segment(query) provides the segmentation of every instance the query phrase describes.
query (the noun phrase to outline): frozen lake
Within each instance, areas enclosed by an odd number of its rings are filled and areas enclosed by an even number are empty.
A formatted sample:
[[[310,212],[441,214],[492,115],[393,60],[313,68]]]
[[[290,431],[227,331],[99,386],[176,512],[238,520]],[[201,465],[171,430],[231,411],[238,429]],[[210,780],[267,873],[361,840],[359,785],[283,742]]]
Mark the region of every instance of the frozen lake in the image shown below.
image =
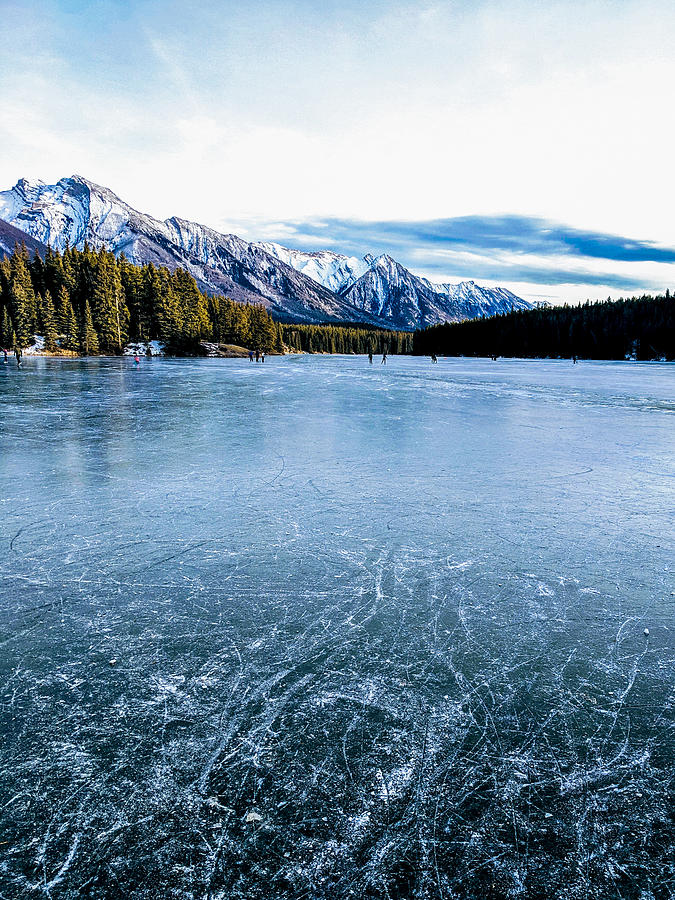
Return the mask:
[[[387,367],[357,357],[293,357],[253,364],[238,360],[26,360],[24,370],[0,366],[0,731],[0,898],[266,898],[603,898],[662,900],[675,896],[675,640],[673,559],[675,366],[662,364],[439,360],[390,357]]]

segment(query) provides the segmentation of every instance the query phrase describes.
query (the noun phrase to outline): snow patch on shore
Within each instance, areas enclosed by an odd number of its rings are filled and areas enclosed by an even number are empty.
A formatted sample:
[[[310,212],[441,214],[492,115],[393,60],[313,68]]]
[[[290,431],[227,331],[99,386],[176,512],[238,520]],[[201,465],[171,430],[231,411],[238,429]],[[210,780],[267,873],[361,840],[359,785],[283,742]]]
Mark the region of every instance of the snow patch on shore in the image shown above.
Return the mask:
[[[42,355],[45,351],[45,340],[44,336],[38,335],[33,335],[33,343],[22,350],[22,355],[27,356]]]
[[[127,356],[164,356],[164,349],[165,345],[161,342],[156,340],[149,341],[130,343],[126,345],[123,352]]]

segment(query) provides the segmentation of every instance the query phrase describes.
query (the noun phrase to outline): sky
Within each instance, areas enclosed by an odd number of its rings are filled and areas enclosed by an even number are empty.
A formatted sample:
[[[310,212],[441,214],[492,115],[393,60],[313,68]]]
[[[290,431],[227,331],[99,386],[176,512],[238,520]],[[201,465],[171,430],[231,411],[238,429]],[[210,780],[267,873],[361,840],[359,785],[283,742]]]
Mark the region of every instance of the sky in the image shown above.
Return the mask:
[[[675,4],[670,0],[533,0],[380,2],[376,0],[278,0],[186,3],[169,0],[33,0],[29,3],[0,0],[0,189],[11,187],[22,176],[50,182],[77,173],[108,187],[134,207],[161,218],[177,215],[251,239],[277,240],[288,246],[357,254],[387,252],[417,273],[442,282],[466,279],[508,287],[527,299],[569,302],[675,288],[674,146]]]

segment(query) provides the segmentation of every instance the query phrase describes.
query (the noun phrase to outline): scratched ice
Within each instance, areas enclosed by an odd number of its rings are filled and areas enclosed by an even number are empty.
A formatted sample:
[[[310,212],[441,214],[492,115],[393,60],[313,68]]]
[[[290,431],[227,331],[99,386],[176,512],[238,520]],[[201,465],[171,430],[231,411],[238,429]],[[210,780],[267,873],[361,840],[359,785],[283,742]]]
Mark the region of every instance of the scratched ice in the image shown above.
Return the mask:
[[[629,898],[655,900],[675,896],[673,478],[675,367],[661,364],[421,360],[295,357],[264,362],[165,360],[26,361],[24,371],[0,367],[0,700],[2,705],[0,897],[4,898],[384,898]]]

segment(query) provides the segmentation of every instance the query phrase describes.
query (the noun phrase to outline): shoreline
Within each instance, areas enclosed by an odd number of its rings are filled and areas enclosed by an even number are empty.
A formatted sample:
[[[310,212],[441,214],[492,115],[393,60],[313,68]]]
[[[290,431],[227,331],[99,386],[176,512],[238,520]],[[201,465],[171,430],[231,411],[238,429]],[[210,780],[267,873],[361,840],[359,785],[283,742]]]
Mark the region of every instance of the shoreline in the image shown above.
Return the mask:
[[[99,353],[86,355],[70,351],[56,352],[42,351],[22,352],[22,359],[51,359],[74,360],[97,359],[133,359],[136,354],[141,359],[170,359],[174,360],[217,359],[248,359],[248,353],[223,352],[216,354],[180,354],[158,353],[152,354],[127,352],[120,354]],[[533,356],[501,356],[494,360],[489,356],[458,355],[454,356],[438,356],[438,361],[446,360],[472,360],[497,363],[504,361],[540,362],[564,362],[574,365],[570,357]],[[368,353],[332,353],[324,351],[307,351],[291,349],[283,353],[273,352],[264,354],[268,358],[301,357],[340,357],[367,358]],[[637,359],[615,358],[577,357],[577,363],[612,363],[673,364],[675,360],[665,359]],[[405,353],[397,354],[388,353],[388,358],[430,359],[429,355]],[[14,363],[13,351],[8,351],[7,363]],[[377,359],[382,354],[374,354]]]

